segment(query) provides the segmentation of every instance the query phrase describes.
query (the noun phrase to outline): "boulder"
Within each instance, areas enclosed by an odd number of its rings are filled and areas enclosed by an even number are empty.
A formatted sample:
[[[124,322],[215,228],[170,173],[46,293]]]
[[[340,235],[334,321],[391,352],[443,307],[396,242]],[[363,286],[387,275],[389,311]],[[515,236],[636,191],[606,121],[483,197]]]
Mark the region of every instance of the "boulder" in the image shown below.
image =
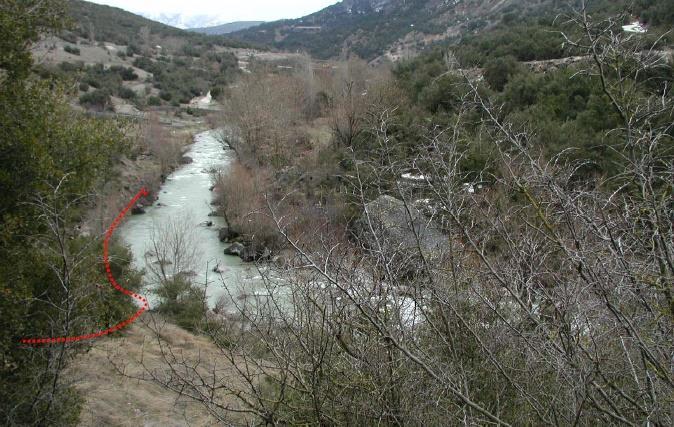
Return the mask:
[[[235,256],[241,256],[246,248],[240,243],[234,243],[224,250],[224,254],[226,255]]]
[[[366,210],[354,225],[354,230],[363,243],[372,247],[380,247],[390,256],[408,260],[411,265],[418,264],[419,248],[424,256],[436,259],[445,255],[449,247],[449,237],[443,234],[434,222],[417,209],[409,204],[406,209],[404,202],[390,196],[381,196],[375,200],[366,204]],[[375,237],[378,243],[374,243]]]
[[[180,160],[180,164],[183,165],[185,165],[193,163],[193,159],[191,157],[187,156],[182,156]]]
[[[136,215],[145,214],[146,212],[143,206],[139,204],[137,204],[132,208],[131,213],[132,215]]]
[[[272,254],[271,250],[265,247],[261,248],[257,247],[253,244],[247,244],[244,249],[240,256],[244,262],[267,261],[271,260]]]
[[[230,241],[238,237],[239,237],[239,233],[236,232],[236,231],[229,227],[222,227],[219,231],[219,239],[221,242]]]
[[[240,255],[241,259],[245,262],[253,262],[257,260],[258,260],[258,254],[256,250],[251,246],[246,246],[243,251]]]
[[[212,227],[214,225],[213,221],[208,221],[205,223],[206,227]]]

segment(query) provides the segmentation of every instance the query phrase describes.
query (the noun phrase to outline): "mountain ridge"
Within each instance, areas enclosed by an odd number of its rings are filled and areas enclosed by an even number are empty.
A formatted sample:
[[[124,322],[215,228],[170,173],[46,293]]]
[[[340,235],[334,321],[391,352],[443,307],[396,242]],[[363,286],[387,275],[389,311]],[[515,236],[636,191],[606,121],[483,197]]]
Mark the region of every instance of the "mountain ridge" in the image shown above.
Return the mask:
[[[496,24],[504,13],[522,14],[545,5],[557,3],[557,0],[345,0],[302,18],[265,23],[257,27],[231,33],[232,37],[247,41],[268,45],[281,50],[303,50],[318,58],[325,59],[355,54],[370,60],[387,53],[391,54],[399,44],[420,49],[437,41],[459,36],[462,33],[478,30]]]
[[[243,30],[263,24],[266,21],[235,21],[233,22],[225,23],[223,24],[210,26],[193,28],[188,28],[187,31],[194,32],[211,35],[221,35]]]
[[[529,26],[540,25],[550,27],[559,15],[569,12],[570,8],[580,6],[580,0],[344,0],[301,18],[269,22],[256,27],[231,33],[230,37],[286,51],[302,51],[320,59],[343,58],[354,54],[370,61],[386,58],[395,61],[413,56],[431,46],[443,42],[457,42],[463,39],[498,27]],[[595,0],[587,5],[588,12],[595,14],[617,13],[628,10],[633,16],[639,16],[642,21],[658,25],[669,22],[674,16],[674,6],[667,6],[667,2],[655,0]]]

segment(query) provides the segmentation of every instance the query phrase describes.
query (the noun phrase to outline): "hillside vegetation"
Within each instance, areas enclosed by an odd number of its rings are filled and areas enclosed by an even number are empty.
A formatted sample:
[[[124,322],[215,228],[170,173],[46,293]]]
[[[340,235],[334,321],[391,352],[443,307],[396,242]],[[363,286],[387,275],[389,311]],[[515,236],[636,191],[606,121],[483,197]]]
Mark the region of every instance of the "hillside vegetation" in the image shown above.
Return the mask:
[[[40,72],[44,77],[67,78],[74,80],[79,90],[79,102],[85,108],[97,111],[130,111],[125,105],[141,110],[161,106],[179,107],[190,103],[194,98],[206,95],[210,91],[217,98],[238,73],[238,61],[232,49],[249,45],[221,37],[198,34],[173,28],[118,9],[77,0],[66,2],[66,12],[70,19],[57,36],[43,40],[32,49],[40,64]]]
[[[159,39],[178,38],[187,40],[196,47],[207,45],[211,47],[215,45],[229,47],[244,47],[248,45],[220,36],[205,36],[200,34],[179,29],[130,13],[118,8],[96,4],[82,0],[68,0],[68,16],[75,26],[71,33],[83,38],[113,43],[121,45],[132,45],[136,42],[142,41],[143,36],[140,30],[147,31]]]
[[[317,58],[336,58],[354,54],[369,61],[383,55],[396,60],[416,53],[438,43],[455,43],[468,36],[482,33],[500,26],[500,35],[507,34],[510,28],[516,27],[530,35],[547,37],[546,31],[552,30],[551,23],[558,14],[568,12],[570,7],[579,5],[580,1],[571,2],[555,0],[350,0],[341,2],[315,13],[299,19],[266,23],[253,28],[233,33],[232,37],[288,51],[304,51]],[[666,2],[647,0],[630,2],[632,13],[648,23],[659,26],[671,26],[674,21],[674,12],[671,5]],[[587,1],[590,13],[614,13],[627,5],[623,2],[616,2],[608,0]],[[525,43],[520,48],[527,49]],[[540,32],[533,27],[540,27]]]
[[[58,82],[43,80],[31,73],[32,59],[29,48],[43,33],[60,31],[65,9],[61,2],[42,2],[10,1],[0,4],[0,37],[4,46],[0,50],[0,142],[0,308],[3,317],[0,332],[0,423],[7,425],[73,425],[78,421],[81,398],[61,375],[75,355],[87,349],[84,345],[63,345],[52,347],[26,348],[18,343],[24,337],[74,336],[104,329],[135,312],[134,304],[118,298],[113,288],[99,285],[106,282],[106,271],[101,258],[102,242],[95,237],[79,234],[77,227],[101,186],[114,176],[113,168],[120,156],[129,153],[128,125],[120,122],[90,118],[72,110],[67,87]],[[130,268],[131,260],[127,249],[113,242],[111,246],[111,268],[129,289],[138,290],[141,278]]]

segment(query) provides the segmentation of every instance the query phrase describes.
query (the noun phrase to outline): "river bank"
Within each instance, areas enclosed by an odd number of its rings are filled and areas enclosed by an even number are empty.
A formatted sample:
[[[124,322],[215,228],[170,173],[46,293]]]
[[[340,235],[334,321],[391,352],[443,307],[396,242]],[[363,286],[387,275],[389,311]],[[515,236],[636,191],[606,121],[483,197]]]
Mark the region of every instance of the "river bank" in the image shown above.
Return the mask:
[[[227,169],[236,156],[232,150],[224,149],[218,131],[210,130],[196,134],[193,142],[183,154],[192,160],[187,164],[183,164],[167,177],[144,208],[144,214],[129,217],[117,231],[117,235],[131,250],[136,268],[146,272],[145,283],[149,289],[156,287],[158,274],[172,276],[180,274],[189,277],[192,283],[205,289],[209,307],[213,307],[224,299],[238,298],[255,287],[259,274],[254,265],[244,264],[238,257],[225,255],[225,249],[228,245],[220,240],[220,230],[227,225],[224,218],[218,215],[213,204],[212,181],[214,172]],[[151,305],[158,301],[149,294]],[[166,255],[163,250],[168,247],[172,253]]]
[[[157,111],[145,117],[132,131],[128,136],[133,143],[130,155],[122,155],[114,169],[113,178],[106,182],[95,196],[80,227],[80,232],[86,235],[102,235],[121,209],[142,188],[147,188],[149,196],[138,201],[143,206],[150,206],[156,198],[165,177],[167,166],[171,172],[180,166],[180,160],[193,142],[193,135],[210,129],[205,117],[198,117],[173,111]],[[176,147],[176,152],[171,154],[169,162],[160,155],[159,150],[170,145]],[[160,144],[152,145],[149,140],[151,137],[148,129],[154,125],[153,133],[159,133]]]

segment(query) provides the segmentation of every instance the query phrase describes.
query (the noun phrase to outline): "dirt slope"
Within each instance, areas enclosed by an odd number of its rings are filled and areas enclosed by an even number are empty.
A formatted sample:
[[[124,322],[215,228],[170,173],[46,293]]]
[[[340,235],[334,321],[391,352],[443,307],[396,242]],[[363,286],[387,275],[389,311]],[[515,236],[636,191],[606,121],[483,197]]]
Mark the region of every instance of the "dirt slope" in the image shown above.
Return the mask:
[[[96,343],[88,353],[79,356],[69,370],[68,377],[86,400],[81,416],[80,426],[101,426],[105,425],[124,426],[205,426],[218,424],[202,406],[150,382],[125,377],[118,370],[122,370],[128,376],[142,376],[147,369],[160,371],[164,368],[161,359],[161,351],[156,339],[146,323],[152,315],[148,315],[134,325],[120,338],[105,338]],[[162,323],[161,333],[171,344],[174,351],[195,359],[200,352],[202,360],[207,359],[226,368],[227,363],[219,356],[217,348],[206,338],[193,335],[174,325]]]

